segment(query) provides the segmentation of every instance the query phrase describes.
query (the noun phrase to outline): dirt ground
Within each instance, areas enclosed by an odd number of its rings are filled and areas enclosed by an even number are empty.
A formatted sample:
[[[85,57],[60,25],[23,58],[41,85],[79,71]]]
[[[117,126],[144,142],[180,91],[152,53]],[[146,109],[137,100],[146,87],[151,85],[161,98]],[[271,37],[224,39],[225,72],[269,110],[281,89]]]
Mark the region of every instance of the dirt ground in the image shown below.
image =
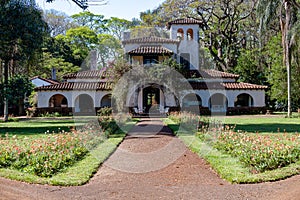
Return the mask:
[[[81,199],[189,199],[228,199],[232,200],[243,199],[262,199],[283,200],[300,199],[300,175],[289,178],[281,181],[256,184],[231,184],[220,178],[210,167],[205,161],[198,156],[187,149],[182,141],[172,135],[170,130],[166,127],[165,128],[160,120],[144,120],[137,124],[111,157],[102,165],[88,184],[82,186],[70,187],[63,187],[29,184],[0,178],[0,200],[11,199],[37,200],[50,199],[70,199],[74,200]]]

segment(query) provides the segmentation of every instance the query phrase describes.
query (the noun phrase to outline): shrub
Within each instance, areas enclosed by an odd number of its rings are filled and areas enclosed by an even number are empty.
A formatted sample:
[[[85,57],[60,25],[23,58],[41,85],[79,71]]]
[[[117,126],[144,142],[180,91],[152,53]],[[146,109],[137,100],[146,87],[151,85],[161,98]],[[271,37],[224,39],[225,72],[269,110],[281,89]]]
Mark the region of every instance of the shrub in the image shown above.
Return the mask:
[[[238,158],[246,166],[251,168],[252,173],[258,173],[283,167],[300,160],[300,134],[298,133],[292,134],[284,133],[262,134],[248,133],[240,131],[234,131],[235,127],[224,125],[217,121],[212,121],[207,118],[201,118],[198,116],[189,116],[192,114],[186,113],[173,113],[168,117],[178,124],[187,120],[199,118],[198,130],[197,135],[201,140],[219,150]]]
[[[239,158],[239,160],[247,166],[251,167],[255,173],[258,172],[263,172],[267,170],[271,170],[289,165],[289,164],[297,162],[300,158],[300,145],[299,141],[300,135],[298,134],[288,134],[266,135],[255,134],[249,133],[239,132],[235,132],[231,130],[226,130],[218,136],[218,139],[214,145],[214,147],[220,150],[228,153],[234,156]]]
[[[99,130],[99,126],[96,124],[88,124],[80,130],[74,130],[71,132],[63,132],[56,134],[50,134],[46,137],[32,140],[28,138],[20,139],[15,136],[10,138],[6,134],[6,137],[0,139],[0,167],[9,167],[34,174],[43,177],[49,177],[63,170],[67,167],[74,164],[76,161],[80,160],[92,149],[105,139],[105,135],[103,131]]]
[[[110,116],[112,113],[112,108],[110,107],[102,107],[104,108],[100,108],[97,112],[97,115],[100,116]]]

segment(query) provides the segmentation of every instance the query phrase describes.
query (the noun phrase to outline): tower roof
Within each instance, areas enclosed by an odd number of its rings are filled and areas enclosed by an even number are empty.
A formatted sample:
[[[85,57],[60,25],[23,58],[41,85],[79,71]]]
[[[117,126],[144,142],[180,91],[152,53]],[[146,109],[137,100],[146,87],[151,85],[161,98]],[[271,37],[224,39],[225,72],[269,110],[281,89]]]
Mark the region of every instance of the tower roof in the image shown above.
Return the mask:
[[[174,53],[170,50],[162,46],[151,46],[147,45],[149,46],[141,46],[128,52],[130,54],[142,54],[140,55],[145,54],[170,54]]]
[[[136,38],[125,40],[122,42],[124,46],[124,44],[141,43],[139,44],[148,43],[176,43],[174,44],[181,42],[178,40],[170,39],[166,38],[154,37],[152,36],[150,37]]]
[[[183,19],[178,19],[171,21],[167,23],[167,28],[170,29],[171,25],[176,24],[200,24],[198,25],[202,24],[202,21],[198,20],[199,19],[189,18],[181,18]]]

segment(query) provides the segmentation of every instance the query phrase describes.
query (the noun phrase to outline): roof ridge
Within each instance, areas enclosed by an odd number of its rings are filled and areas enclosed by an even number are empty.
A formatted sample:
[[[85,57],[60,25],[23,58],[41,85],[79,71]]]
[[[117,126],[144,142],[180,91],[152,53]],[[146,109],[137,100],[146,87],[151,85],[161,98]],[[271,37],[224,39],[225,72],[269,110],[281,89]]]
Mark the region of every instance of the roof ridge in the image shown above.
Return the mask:
[[[41,76],[35,76],[30,79],[31,80],[38,78],[49,83],[54,84],[59,84],[60,82],[56,80],[49,79],[40,77]]]
[[[147,36],[147,37],[131,38],[132,39],[123,40],[122,42],[123,44],[132,43],[146,43],[144,42],[153,43],[178,43],[181,41],[179,40],[172,39],[168,38],[164,38],[155,36]]]

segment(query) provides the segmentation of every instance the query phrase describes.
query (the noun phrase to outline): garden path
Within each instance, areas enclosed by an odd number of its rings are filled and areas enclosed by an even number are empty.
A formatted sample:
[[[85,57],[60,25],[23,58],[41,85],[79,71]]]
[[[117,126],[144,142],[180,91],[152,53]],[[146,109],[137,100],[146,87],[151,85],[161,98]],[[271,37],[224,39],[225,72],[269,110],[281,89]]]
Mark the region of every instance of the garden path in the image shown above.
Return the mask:
[[[296,199],[300,200],[300,175],[296,176],[280,181],[270,183],[250,184],[231,184],[221,179],[210,167],[205,161],[187,149],[182,141],[172,135],[171,130],[164,126],[160,120],[154,119],[142,119],[131,131],[112,156],[100,167],[98,171],[88,184],[82,186],[70,187],[63,187],[29,184],[0,178],[0,199],[19,199],[30,200],[34,199],[38,200],[47,199],[70,199],[74,200],[81,199],[189,199],[229,199],[233,200],[238,199]]]

